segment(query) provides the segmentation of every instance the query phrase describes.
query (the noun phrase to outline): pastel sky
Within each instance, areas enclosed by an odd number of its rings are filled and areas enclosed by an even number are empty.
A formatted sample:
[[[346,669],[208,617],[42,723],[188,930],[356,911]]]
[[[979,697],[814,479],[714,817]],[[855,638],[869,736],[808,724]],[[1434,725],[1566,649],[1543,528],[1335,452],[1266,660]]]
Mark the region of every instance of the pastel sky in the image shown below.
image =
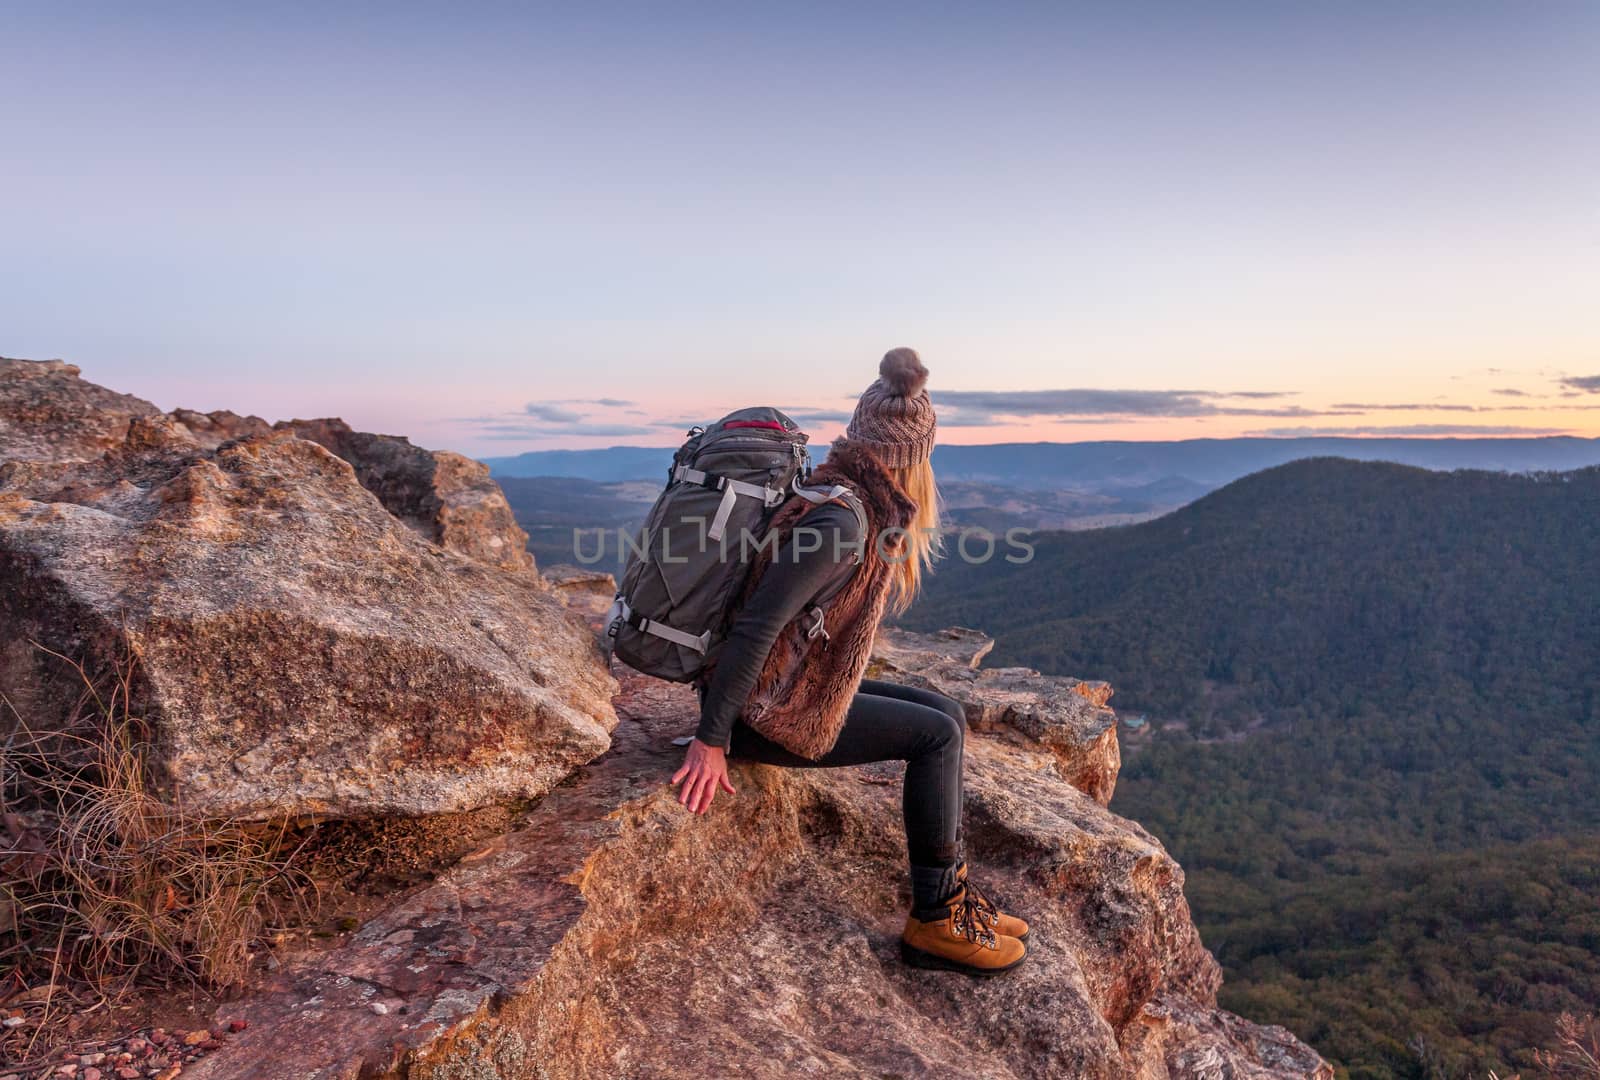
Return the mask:
[[[946,441],[1161,439],[1258,433],[1600,434],[1600,12],[1593,0],[911,4],[108,4],[41,2],[0,7],[0,354],[78,362],[87,377],[171,407],[228,408],[271,418],[340,414],[357,426],[486,456],[546,447],[675,443],[684,425],[748,403],[794,408],[821,439],[833,434],[886,347],[915,345],[928,363]]]

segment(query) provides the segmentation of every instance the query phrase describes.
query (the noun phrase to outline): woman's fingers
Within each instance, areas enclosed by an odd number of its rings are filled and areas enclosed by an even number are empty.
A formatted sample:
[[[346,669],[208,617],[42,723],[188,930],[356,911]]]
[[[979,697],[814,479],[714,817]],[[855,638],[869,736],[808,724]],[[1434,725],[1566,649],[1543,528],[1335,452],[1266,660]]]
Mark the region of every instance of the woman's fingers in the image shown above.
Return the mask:
[[[679,790],[678,801],[682,804],[693,807],[695,789],[701,783],[702,773],[698,768],[689,769],[686,778]]]
[[[676,799],[696,814],[704,813],[710,806],[719,788],[731,794],[736,794],[725,769],[715,773],[711,768],[701,764],[687,762],[672,776],[671,785],[678,785],[682,782]]]

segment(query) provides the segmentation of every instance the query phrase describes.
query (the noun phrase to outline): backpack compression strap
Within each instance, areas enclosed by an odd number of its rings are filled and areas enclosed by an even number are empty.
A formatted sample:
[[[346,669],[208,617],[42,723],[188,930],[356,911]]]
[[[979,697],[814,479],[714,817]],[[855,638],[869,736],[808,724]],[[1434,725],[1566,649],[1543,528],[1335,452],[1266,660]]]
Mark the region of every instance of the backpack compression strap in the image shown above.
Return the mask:
[[[624,623],[644,633],[650,634],[704,655],[710,645],[711,633],[707,631],[695,636],[656,620],[652,620],[633,610],[624,597],[618,594],[607,616],[608,637],[615,636],[615,628]]]
[[[788,496],[783,489],[768,488],[732,478],[695,469],[679,463],[672,471],[672,480],[686,482],[712,490],[721,491],[723,496],[706,534],[708,540],[721,541],[737,495],[760,499],[767,508],[775,506]]]

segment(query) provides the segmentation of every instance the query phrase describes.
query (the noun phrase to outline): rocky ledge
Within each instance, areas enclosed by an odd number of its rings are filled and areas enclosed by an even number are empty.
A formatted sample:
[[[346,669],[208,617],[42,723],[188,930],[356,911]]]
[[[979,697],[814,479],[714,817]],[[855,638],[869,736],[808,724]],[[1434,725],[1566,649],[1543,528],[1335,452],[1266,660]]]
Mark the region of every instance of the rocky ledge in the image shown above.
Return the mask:
[[[730,795],[698,818],[679,805],[665,782],[683,756],[674,740],[695,726],[694,698],[685,689],[623,671],[612,749],[541,800],[521,823],[367,924],[345,946],[287,962],[264,993],[222,1006],[214,1024],[249,1019],[250,1027],[186,1077],[674,1077],[690,1075],[914,1077],[1331,1077],[1329,1067],[1283,1029],[1255,1026],[1215,1007],[1219,968],[1197,938],[1182,891],[1183,872],[1153,837],[1074,786],[1065,738],[1039,744],[1023,731],[978,730],[969,738],[967,826],[975,876],[1035,926],[1029,960],[1012,975],[986,980],[908,969],[898,959],[897,940],[907,906],[897,764],[811,772],[737,763]],[[943,654],[951,641],[896,633],[879,651],[885,665],[918,646]],[[932,678],[976,714],[991,708],[981,679],[974,690]],[[1094,733],[1079,746],[1084,763],[1099,756]]]
[[[169,412],[82,381],[70,365],[0,361],[0,696],[38,729],[72,725],[82,694],[69,657],[95,673],[124,672],[134,709],[155,740],[157,779],[192,809],[244,817],[421,815],[537,797],[516,823],[422,887],[393,897],[337,948],[280,953],[267,982],[220,1006],[209,1030],[236,1032],[182,1071],[198,1078],[840,1076],[1329,1079],[1330,1068],[1284,1030],[1255,1025],[1216,1008],[1219,971],[1188,915],[1181,869],[1148,832],[1108,811],[1119,759],[1106,684],[980,666],[990,642],[974,630],[882,635],[874,673],[943,690],[964,703],[970,722],[966,824],[975,877],[1034,926],[1028,963],[997,980],[907,969],[896,946],[907,903],[897,764],[815,771],[742,764],[706,816],[689,814],[667,786],[696,713],[687,689],[602,666],[592,622],[611,585],[597,574],[564,569],[545,582],[505,547],[522,543],[477,468],[330,421],[276,425],[230,413]]]

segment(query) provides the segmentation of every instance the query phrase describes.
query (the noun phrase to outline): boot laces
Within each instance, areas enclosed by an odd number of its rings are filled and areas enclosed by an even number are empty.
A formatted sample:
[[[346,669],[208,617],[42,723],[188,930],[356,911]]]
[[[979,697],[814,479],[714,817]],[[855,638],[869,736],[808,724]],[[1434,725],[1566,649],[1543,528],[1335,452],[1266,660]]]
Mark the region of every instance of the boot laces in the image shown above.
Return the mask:
[[[995,932],[989,928],[980,902],[973,899],[970,886],[962,898],[951,905],[951,927],[954,932],[964,937],[971,942],[992,949],[997,947]]]
[[[964,902],[971,907],[976,918],[990,926],[998,925],[1000,911],[995,902],[990,898],[969,879],[964,882],[966,891]]]

